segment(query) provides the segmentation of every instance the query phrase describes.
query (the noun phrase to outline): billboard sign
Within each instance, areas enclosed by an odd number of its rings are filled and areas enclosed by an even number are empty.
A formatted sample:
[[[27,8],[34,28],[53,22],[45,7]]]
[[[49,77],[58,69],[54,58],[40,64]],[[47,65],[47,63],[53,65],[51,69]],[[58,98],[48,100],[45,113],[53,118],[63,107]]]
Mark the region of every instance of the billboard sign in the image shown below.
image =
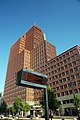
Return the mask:
[[[45,75],[41,73],[35,72],[27,69],[24,69],[20,70],[17,74],[16,84],[19,85],[23,86],[21,85],[30,87],[34,88],[32,87],[37,88],[45,88],[48,83],[48,79],[47,75]]]

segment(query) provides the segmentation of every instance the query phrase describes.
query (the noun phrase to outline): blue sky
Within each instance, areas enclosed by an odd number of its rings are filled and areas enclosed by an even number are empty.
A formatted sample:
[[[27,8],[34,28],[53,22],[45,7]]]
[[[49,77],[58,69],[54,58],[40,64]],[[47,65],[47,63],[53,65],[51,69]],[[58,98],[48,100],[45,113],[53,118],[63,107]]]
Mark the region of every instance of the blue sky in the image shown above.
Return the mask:
[[[0,0],[0,69],[0,90],[3,91],[4,89],[4,82],[6,77],[6,73],[8,60],[10,45],[11,47],[20,36],[21,36],[35,23],[41,28],[46,35],[48,41],[54,45],[56,46],[57,54],[57,55],[63,52],[76,45],[80,45],[80,0]]]

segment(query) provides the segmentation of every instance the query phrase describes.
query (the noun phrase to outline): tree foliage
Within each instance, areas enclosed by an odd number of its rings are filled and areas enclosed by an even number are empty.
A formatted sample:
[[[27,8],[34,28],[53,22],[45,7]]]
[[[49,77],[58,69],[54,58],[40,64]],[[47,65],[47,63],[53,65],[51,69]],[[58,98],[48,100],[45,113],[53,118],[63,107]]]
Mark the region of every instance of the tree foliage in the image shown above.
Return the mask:
[[[80,96],[79,95],[75,95],[75,107],[78,108],[76,109],[80,111]]]
[[[30,110],[30,106],[26,101],[23,105],[23,110],[24,112],[28,112]]]
[[[54,90],[50,87],[48,87],[48,103],[49,109],[54,111],[59,107],[59,103],[57,99],[55,93],[54,95]]]
[[[57,111],[56,110],[59,106],[59,102],[56,97],[54,93],[54,91],[49,85],[48,87],[48,104],[49,110],[53,111]],[[40,103],[44,109],[44,99],[42,95],[43,100],[40,101]]]
[[[30,110],[30,107],[28,103],[23,101],[21,97],[17,97],[15,102],[13,103],[12,110],[13,113],[18,113],[22,111],[27,112]]]
[[[1,104],[0,108],[0,112],[3,113],[4,113],[8,110],[7,105],[5,101],[4,100]]]
[[[16,112],[17,113],[22,111],[23,109],[23,102],[21,97],[17,97],[15,102],[13,104],[12,108],[12,112]]]

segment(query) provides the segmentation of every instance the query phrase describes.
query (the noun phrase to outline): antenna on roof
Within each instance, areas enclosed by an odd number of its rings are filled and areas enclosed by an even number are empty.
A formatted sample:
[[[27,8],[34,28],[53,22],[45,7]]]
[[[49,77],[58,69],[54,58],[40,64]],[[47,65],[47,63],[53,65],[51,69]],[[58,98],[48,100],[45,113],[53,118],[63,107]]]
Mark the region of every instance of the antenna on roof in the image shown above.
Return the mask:
[[[34,26],[36,26],[36,22],[34,22]]]

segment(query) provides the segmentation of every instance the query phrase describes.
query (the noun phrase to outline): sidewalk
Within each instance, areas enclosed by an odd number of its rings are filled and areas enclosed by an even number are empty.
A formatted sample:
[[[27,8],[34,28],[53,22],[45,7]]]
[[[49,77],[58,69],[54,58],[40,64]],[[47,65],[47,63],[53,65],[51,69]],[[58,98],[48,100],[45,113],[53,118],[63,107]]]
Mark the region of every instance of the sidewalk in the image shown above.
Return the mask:
[[[45,118],[31,118],[33,119],[29,118],[22,118],[14,117],[16,118],[9,117],[5,117],[1,119],[0,117],[0,120],[45,120]],[[77,120],[77,117],[71,116],[54,116],[52,120]],[[51,118],[48,119],[51,120]]]

